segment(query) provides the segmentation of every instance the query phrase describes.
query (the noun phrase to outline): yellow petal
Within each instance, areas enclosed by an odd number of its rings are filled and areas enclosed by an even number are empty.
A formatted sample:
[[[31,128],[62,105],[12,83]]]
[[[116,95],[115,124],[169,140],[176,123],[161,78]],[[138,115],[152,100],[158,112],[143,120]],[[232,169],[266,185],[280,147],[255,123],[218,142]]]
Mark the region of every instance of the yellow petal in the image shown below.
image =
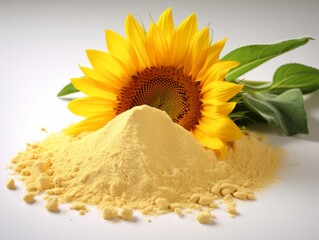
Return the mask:
[[[163,32],[165,36],[168,43],[170,43],[174,30],[174,24],[172,14],[172,10],[170,6],[169,8],[162,13],[158,20],[157,25]]]
[[[85,117],[92,117],[98,115],[102,115],[106,113],[110,113],[113,111],[114,113],[114,108],[116,104],[116,102],[115,101],[103,98],[95,97],[84,97],[86,98],[81,98],[75,99],[70,102],[69,101],[68,107],[70,111],[77,115]]]
[[[223,39],[215,43],[210,47],[208,51],[206,60],[202,68],[198,74],[197,77],[199,80],[203,79],[206,72],[211,66],[219,60],[220,54],[226,42],[226,38]]]
[[[229,71],[230,70],[233,68],[237,67],[239,64],[238,62],[230,61],[218,61],[209,68],[207,70],[204,77],[203,78],[202,84],[203,88],[206,88],[206,86],[213,82],[218,81],[224,81],[225,77]]]
[[[214,119],[217,118],[224,117],[228,115],[232,112],[236,105],[236,102],[220,102],[213,99],[208,103],[203,104],[201,112],[202,115],[206,117]]]
[[[173,34],[170,49],[171,55],[170,60],[170,64],[177,67],[183,67],[184,63],[184,62],[190,60],[186,58],[186,57],[192,36],[197,32],[197,21],[196,16],[197,15],[193,14],[188,17],[181,23]]]
[[[152,55],[152,65],[159,66],[164,66],[168,64],[168,56],[169,52],[168,51],[168,45],[164,35],[162,31],[158,26],[153,23],[152,23],[147,33],[147,43],[149,47],[149,49],[152,54],[149,53],[149,56]]]
[[[199,121],[199,125],[196,127],[198,128],[202,131],[212,136],[215,136],[225,142],[232,142],[238,139],[243,136],[242,132],[238,127],[230,118],[226,117],[219,118],[215,119],[211,119],[207,117],[203,116]]]
[[[93,69],[85,67],[80,66],[81,69],[85,76],[89,79],[95,80],[102,83],[104,86],[105,84],[105,88],[109,88],[111,92],[118,93],[119,93],[120,90],[122,86],[121,86],[120,82],[116,79],[111,79],[108,77],[103,76],[98,73]]]
[[[103,76],[108,77],[113,79],[117,78],[122,84],[126,84],[128,80],[131,76],[126,67],[121,61],[107,53],[102,51],[96,50],[87,50],[86,52],[89,60],[91,64],[96,71]]]
[[[111,114],[100,115],[88,118],[74,125],[73,125],[66,130],[66,134],[75,135],[77,135],[82,132],[89,131],[94,131],[99,129],[106,125],[115,115],[113,113],[109,113]]]
[[[89,96],[96,97],[100,97],[115,101],[117,98],[117,94],[111,91],[113,90],[108,87],[108,86],[98,81],[92,80],[93,79],[81,78],[72,78],[71,81],[75,88],[81,91],[85,94]]]
[[[140,25],[138,23],[134,17],[133,17],[129,14],[126,19],[125,25],[125,29],[127,37],[127,38],[133,49],[136,53],[140,63],[141,68],[149,67],[150,63],[146,47],[146,35],[144,31]]]
[[[195,127],[192,131],[192,133],[199,141],[202,145],[211,149],[216,150],[218,151],[222,158],[225,158],[226,154],[226,148],[225,143],[216,137],[208,135],[207,133],[202,132],[199,128]]]
[[[225,38],[213,44],[210,48],[210,54],[209,52],[210,58],[207,60],[209,60],[211,64],[209,65],[211,65],[219,60],[221,52],[223,49],[226,43],[227,39],[228,38]]]
[[[217,82],[212,82],[208,85],[207,85],[205,89],[202,89],[201,94],[201,101],[205,104],[211,104],[209,103],[213,100],[224,102],[226,102],[229,100],[238,93],[240,92],[243,87],[243,85],[236,84],[224,81],[220,82],[216,81]]]
[[[122,59],[121,60],[127,67],[130,73],[130,75],[134,75],[136,72],[138,68],[138,59],[135,53],[130,45],[125,38],[118,34],[118,33],[108,30],[105,31],[106,37],[107,47],[109,51],[110,54],[118,59]]]
[[[190,61],[185,63],[184,70],[185,75],[189,75],[193,76],[194,79],[203,66],[207,58],[207,54],[209,46],[209,31],[208,27],[207,27],[194,34],[191,40],[190,51]]]

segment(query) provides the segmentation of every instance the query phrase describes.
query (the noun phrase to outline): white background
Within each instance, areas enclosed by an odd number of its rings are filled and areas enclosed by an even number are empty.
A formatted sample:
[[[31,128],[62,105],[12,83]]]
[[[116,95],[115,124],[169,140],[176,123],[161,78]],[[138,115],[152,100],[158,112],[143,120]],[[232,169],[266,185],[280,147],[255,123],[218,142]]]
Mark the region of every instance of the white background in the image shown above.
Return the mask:
[[[284,148],[288,154],[283,168],[280,173],[282,180],[257,194],[258,200],[254,202],[238,202],[239,216],[233,219],[221,210],[215,211],[218,217],[211,225],[205,226],[198,224],[192,215],[182,218],[172,215],[148,218],[138,216],[133,223],[122,222],[114,224],[103,220],[94,210],[82,217],[73,212],[54,214],[46,212],[42,200],[31,206],[22,201],[24,190],[19,182],[17,191],[9,191],[4,187],[10,173],[5,169],[11,158],[19,151],[23,150],[27,142],[43,138],[45,134],[40,131],[41,126],[53,133],[79,119],[67,111],[66,102],[56,98],[56,93],[73,77],[82,76],[77,64],[88,65],[84,50],[88,48],[105,50],[104,29],[108,28],[124,34],[124,18],[129,12],[136,16],[140,15],[147,27],[149,23],[149,12],[155,20],[167,6],[172,6],[176,24],[193,12],[197,14],[200,26],[204,27],[209,23],[214,32],[215,41],[227,36],[228,40],[224,54],[239,46],[257,43],[268,43],[305,36],[318,38],[319,4],[318,0],[290,1],[161,1],[25,1],[7,1],[0,1],[0,105],[1,112],[0,125],[0,240],[26,239],[185,239],[319,239],[318,217],[319,213],[319,158],[319,91],[306,98],[305,104],[308,114],[310,134],[286,138],[273,129],[265,131],[259,128],[270,136],[271,142]],[[317,39],[292,52],[277,58],[246,75],[246,79],[271,80],[274,70],[283,63],[297,62],[319,68],[319,44]],[[151,224],[146,219],[153,219]]]

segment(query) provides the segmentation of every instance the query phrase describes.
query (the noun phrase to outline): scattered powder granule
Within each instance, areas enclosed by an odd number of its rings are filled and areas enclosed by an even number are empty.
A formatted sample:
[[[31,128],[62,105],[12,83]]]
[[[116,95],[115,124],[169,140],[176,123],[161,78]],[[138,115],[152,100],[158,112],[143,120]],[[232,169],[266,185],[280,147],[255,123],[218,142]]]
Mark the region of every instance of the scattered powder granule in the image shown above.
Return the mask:
[[[131,209],[127,207],[124,207],[120,209],[119,212],[119,216],[123,219],[127,221],[130,221],[131,220],[133,216],[133,212],[132,209]]]
[[[170,205],[170,209],[179,216],[181,217],[182,215],[183,217],[182,206],[180,203],[171,203]]]
[[[182,217],[183,215],[183,213],[182,208],[175,208],[174,210],[174,214],[175,212],[178,216]]]
[[[238,191],[239,192],[234,192],[233,195],[234,197],[239,199],[243,200],[247,199],[247,193],[246,192]]]
[[[251,192],[247,194],[247,199],[250,200],[255,200],[256,199],[254,193]]]
[[[110,206],[106,206],[102,211],[102,216],[103,218],[108,220],[115,219],[119,217],[118,210],[118,208],[116,207]]]
[[[213,208],[218,208],[218,206],[215,202],[211,202],[209,205],[209,207],[215,209]]]
[[[32,193],[28,193],[24,195],[23,199],[26,203],[31,204],[35,202],[35,198],[36,194],[31,192]]]
[[[45,173],[41,173],[38,177],[37,181],[38,183],[38,188],[43,191],[44,190],[50,189],[50,188],[54,187],[54,185],[52,179]]]
[[[199,213],[198,214],[196,218],[198,222],[202,224],[206,224],[210,222],[212,217],[209,211],[203,211]]]
[[[125,218],[130,215],[129,211],[124,209],[133,209],[148,215],[156,215],[170,212],[178,214],[192,212],[191,208],[197,210],[219,207],[216,203],[220,200],[228,205],[232,203],[234,209],[228,210],[233,216],[236,209],[234,203],[235,199],[248,200],[254,199],[254,192],[277,180],[277,173],[281,163],[282,151],[266,144],[264,139],[258,134],[247,131],[243,137],[227,147],[227,157],[222,159],[213,151],[202,147],[192,134],[179,125],[174,123],[166,112],[147,106],[137,106],[118,115],[102,128],[94,132],[88,132],[75,136],[66,135],[64,131],[54,134],[49,134],[47,138],[38,143],[29,144],[24,152],[19,153],[12,161],[11,169],[16,175],[20,176],[28,192],[39,195],[44,192],[48,210],[57,211],[59,203],[81,204],[98,208],[105,219]],[[206,214],[203,210],[200,215],[205,219]]]
[[[212,202],[213,204],[213,198],[210,196],[201,196],[198,201],[199,204],[203,206],[209,206]]]
[[[70,207],[71,210],[75,210],[79,211],[79,214],[82,215],[83,215],[88,212],[88,209],[86,208],[86,204],[79,202],[75,202],[77,203],[72,204]]]
[[[227,210],[229,214],[233,217],[235,217],[237,215],[237,211],[235,206],[233,205],[228,205]]]
[[[15,182],[13,178],[12,178],[8,180],[6,184],[6,187],[11,190],[15,190],[16,188]]]
[[[155,201],[155,203],[160,210],[165,210],[169,208],[170,207],[170,203],[167,199],[163,198],[157,198]]]
[[[200,198],[200,194],[192,194],[190,198],[190,202],[192,203],[196,203],[199,199]]]
[[[48,211],[53,212],[57,212],[59,211],[58,204],[58,198],[56,197],[48,197],[47,200],[47,202],[45,206]]]

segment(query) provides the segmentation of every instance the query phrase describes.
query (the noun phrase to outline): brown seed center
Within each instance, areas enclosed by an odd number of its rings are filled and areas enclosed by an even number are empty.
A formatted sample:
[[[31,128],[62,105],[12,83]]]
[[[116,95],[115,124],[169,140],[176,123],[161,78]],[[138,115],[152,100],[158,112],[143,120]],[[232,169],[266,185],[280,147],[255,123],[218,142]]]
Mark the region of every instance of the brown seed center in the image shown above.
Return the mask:
[[[199,84],[193,80],[191,76],[184,76],[182,68],[168,67],[150,67],[152,68],[147,68],[141,72],[137,72],[127,86],[122,88],[119,96],[118,97],[118,104],[116,109],[116,113],[119,114],[136,106],[144,105],[144,104],[163,110],[171,117],[173,121],[179,124],[189,131],[193,126],[197,124],[200,117],[200,112],[201,102],[199,98],[200,91]]]

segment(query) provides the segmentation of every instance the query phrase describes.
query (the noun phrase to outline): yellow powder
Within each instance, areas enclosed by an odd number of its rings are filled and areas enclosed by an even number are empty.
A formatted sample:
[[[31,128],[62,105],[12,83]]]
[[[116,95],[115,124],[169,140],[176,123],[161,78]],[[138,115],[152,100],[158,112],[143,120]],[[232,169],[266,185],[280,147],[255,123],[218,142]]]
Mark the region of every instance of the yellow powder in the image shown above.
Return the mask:
[[[73,203],[70,208],[71,210],[75,210],[79,211],[79,214],[82,215],[83,215],[88,212],[87,207],[86,209],[86,204],[78,202],[74,203]]]
[[[107,220],[115,219],[119,217],[118,212],[118,211],[117,207],[110,206],[106,206],[102,211],[102,217]]]
[[[158,209],[163,210],[168,209],[170,207],[170,203],[167,199],[163,198],[157,198],[155,201],[156,206],[157,204]]]
[[[11,190],[15,190],[16,188],[15,182],[14,179],[13,180],[12,178],[8,180],[6,184],[6,187]]]
[[[35,202],[35,199],[34,199],[36,195],[33,193],[27,193],[23,198],[23,200],[27,203],[31,204]]]
[[[181,208],[175,208],[174,211],[178,216],[183,216],[183,213]]]
[[[131,208],[126,207],[122,207],[124,208],[120,209],[119,214],[120,217],[125,220],[129,221],[131,220],[133,216],[133,212]]]
[[[183,208],[187,214],[189,209],[201,210],[202,208],[210,210],[219,206],[213,200],[222,199],[229,205],[228,212],[232,215],[236,214],[234,199],[254,199],[253,192],[276,180],[276,174],[281,162],[281,151],[266,144],[264,139],[259,134],[247,132],[245,136],[228,147],[227,159],[220,159],[213,151],[203,148],[197,140],[186,130],[173,122],[167,114],[160,110],[146,106],[139,106],[120,114],[100,130],[90,133],[83,133],[77,137],[67,136],[64,131],[51,135],[41,142],[28,145],[27,149],[12,160],[12,169],[18,174],[29,192],[39,193],[44,192],[48,198],[47,208],[54,211],[58,210],[58,203],[87,204],[95,206],[100,209],[105,219],[112,219],[120,217],[126,220],[131,216],[131,212],[126,209],[138,210],[147,215],[155,215],[167,212],[175,212],[180,215]],[[206,214],[204,210],[199,218],[201,222],[206,222]],[[77,205],[73,205],[75,209],[85,210]]]
[[[202,211],[204,212],[200,212],[197,216],[197,218],[196,218],[198,222],[202,224],[206,224],[210,222],[211,216],[210,212],[208,211]]]
[[[49,198],[48,197],[47,202],[45,206],[46,207],[48,211],[53,212],[57,212],[59,211],[58,206],[58,198],[56,197],[51,197],[53,198]]]

